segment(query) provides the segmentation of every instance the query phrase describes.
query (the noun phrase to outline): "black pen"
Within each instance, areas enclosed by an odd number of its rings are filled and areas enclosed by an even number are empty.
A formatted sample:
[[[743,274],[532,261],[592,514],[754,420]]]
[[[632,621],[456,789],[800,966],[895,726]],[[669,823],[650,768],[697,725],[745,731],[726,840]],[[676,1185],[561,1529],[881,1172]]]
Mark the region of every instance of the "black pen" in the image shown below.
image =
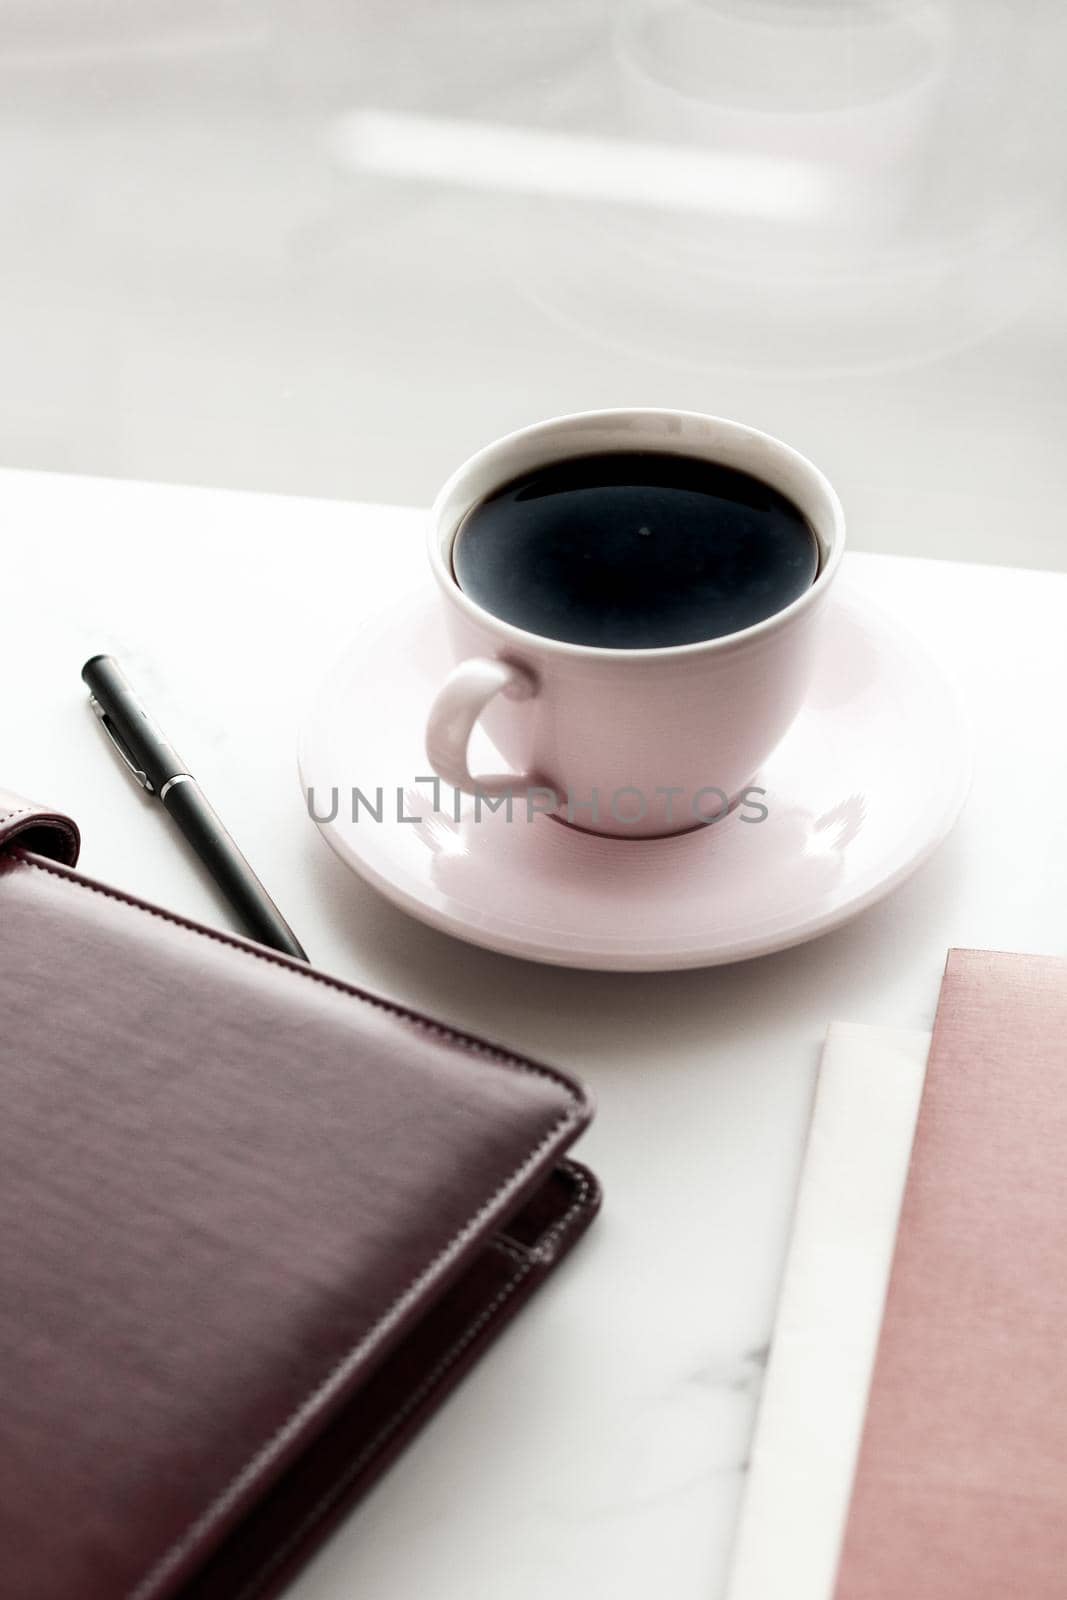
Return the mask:
[[[81,675],[90,691],[90,705],[137,783],[157,798],[199,857],[231,906],[244,931],[255,941],[303,961],[309,960],[301,945],[177,754],[142,706],[114,658],[98,654],[85,663]]]

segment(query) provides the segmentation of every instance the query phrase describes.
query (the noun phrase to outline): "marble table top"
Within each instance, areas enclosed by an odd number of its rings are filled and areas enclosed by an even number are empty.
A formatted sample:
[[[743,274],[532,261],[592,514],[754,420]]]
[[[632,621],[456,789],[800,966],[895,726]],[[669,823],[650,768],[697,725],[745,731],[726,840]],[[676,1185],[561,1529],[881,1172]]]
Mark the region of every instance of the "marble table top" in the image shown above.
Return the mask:
[[[414,922],[345,870],[309,822],[297,782],[294,744],[302,710],[334,654],[389,588],[425,582],[419,511],[0,471],[5,584],[0,650],[0,776],[5,784],[69,810],[82,824],[84,870],[191,916],[227,927],[227,914],[159,813],[110,756],[88,711],[78,671],[87,655],[108,649],[119,655],[320,966],[577,1071],[593,1088],[600,1110],[580,1150],[605,1183],[605,1212],[586,1241],[295,1584],[293,1600],[538,1600],[610,1594],[613,1600],[719,1600],[771,1328],[822,1035],[830,1019],[929,1028],[947,946],[957,944],[1063,953],[1067,944],[1067,832],[1062,823],[1067,765],[1061,695],[1067,678],[1067,575],[863,555],[847,557],[853,578],[919,632],[961,680],[978,740],[975,788],[956,833],[900,890],[851,924],[811,944],[738,966],[655,975],[611,975],[535,966],[468,946]]]

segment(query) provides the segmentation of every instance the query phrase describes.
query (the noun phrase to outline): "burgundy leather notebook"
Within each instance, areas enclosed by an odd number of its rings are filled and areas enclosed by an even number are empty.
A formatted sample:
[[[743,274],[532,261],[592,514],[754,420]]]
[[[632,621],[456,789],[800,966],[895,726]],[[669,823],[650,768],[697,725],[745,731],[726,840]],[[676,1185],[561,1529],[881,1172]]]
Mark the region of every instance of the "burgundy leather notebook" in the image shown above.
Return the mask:
[[[247,942],[199,927],[77,874],[78,833],[71,821],[0,793],[0,1590],[20,1600],[255,1600],[277,1593],[334,1521],[376,1476],[590,1222],[599,1198],[594,1179],[562,1155],[591,1115],[581,1088],[561,1073],[470,1037]]]

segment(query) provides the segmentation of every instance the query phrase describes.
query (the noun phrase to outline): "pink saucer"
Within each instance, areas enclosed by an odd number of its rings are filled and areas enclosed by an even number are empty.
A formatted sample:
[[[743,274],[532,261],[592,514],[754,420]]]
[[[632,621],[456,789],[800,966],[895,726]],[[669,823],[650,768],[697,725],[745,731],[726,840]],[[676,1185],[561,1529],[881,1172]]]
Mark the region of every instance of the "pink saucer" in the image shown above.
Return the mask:
[[[366,628],[328,677],[303,729],[299,758],[302,783],[319,827],[340,858],[394,902],[431,925],[482,946],[542,962],[608,970],[670,969],[727,963],[776,951],[835,928],[891,891],[947,836],[961,809],[970,780],[970,741],[956,694],[916,640],[851,587],[846,574],[838,584],[809,701],[757,778],[768,816],[755,822],[753,808],[682,836],[648,841],[599,838],[516,804],[510,820],[441,784],[436,797],[422,743],[427,711],[449,664],[436,598],[428,585]],[[480,750],[474,748],[483,769],[502,766],[486,741]]]

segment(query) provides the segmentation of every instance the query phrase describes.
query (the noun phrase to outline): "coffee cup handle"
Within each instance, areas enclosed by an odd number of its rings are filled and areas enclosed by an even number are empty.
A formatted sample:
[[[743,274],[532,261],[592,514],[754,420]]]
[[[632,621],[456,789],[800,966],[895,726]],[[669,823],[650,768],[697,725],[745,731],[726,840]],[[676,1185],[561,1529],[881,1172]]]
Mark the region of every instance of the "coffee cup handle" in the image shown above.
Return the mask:
[[[498,693],[517,702],[533,698],[540,690],[536,678],[524,668],[500,658],[470,658],[457,665],[445,680],[430,709],[426,735],[426,752],[431,765],[439,777],[455,788],[469,793],[496,796],[538,785],[540,780],[528,773],[473,775],[469,768],[468,749],[470,737],[484,709]]]

